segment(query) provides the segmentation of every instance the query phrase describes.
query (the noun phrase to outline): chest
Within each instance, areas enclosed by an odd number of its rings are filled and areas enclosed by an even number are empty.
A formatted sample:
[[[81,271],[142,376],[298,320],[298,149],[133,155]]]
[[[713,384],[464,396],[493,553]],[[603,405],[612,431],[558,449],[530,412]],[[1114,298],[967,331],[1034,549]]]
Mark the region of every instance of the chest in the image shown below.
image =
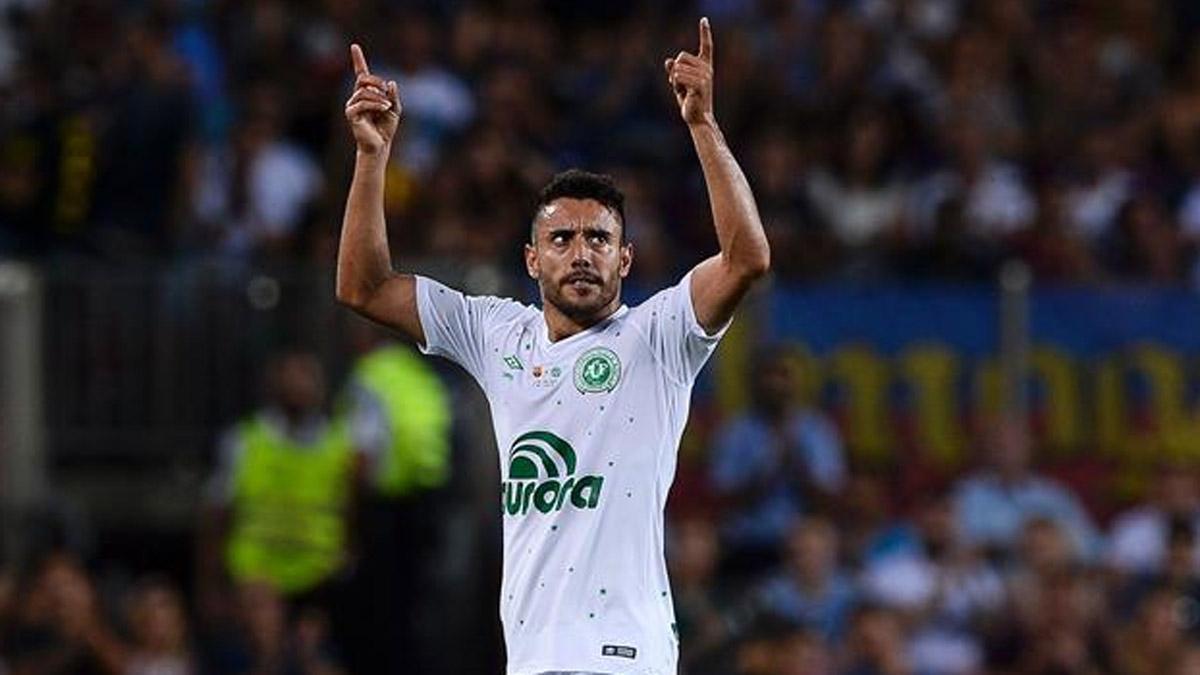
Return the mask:
[[[556,414],[568,414],[574,411],[604,412],[613,408],[613,402],[637,397],[637,392],[652,386],[654,371],[652,359],[636,337],[616,325],[598,333],[559,343],[548,343],[528,328],[498,336],[493,348],[489,376],[489,396],[528,414],[531,406]]]

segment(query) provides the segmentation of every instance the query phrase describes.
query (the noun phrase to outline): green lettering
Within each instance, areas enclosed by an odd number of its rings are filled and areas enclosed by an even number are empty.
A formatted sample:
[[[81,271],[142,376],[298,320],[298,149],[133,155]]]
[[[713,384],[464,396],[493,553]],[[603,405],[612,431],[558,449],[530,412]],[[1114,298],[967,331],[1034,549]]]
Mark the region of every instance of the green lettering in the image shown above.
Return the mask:
[[[547,480],[539,485],[534,492],[533,502],[538,511],[542,513],[548,513],[554,508],[555,504],[558,500],[561,486],[559,482],[554,480]]]
[[[571,502],[574,507],[581,509],[594,509],[597,505],[599,501],[603,480],[603,476],[589,475],[581,478],[576,484],[571,494]]]
[[[522,491],[523,483],[511,481],[507,481],[504,486],[505,504],[508,515],[515,515],[521,510]]]
[[[554,507],[556,511],[561,510],[564,502],[570,494],[575,482],[575,478],[572,476],[566,480],[558,494],[558,499],[557,499]]]
[[[528,513],[531,499],[534,493],[534,484],[525,484],[528,486],[523,491],[523,496],[522,494],[520,513],[523,515]]]

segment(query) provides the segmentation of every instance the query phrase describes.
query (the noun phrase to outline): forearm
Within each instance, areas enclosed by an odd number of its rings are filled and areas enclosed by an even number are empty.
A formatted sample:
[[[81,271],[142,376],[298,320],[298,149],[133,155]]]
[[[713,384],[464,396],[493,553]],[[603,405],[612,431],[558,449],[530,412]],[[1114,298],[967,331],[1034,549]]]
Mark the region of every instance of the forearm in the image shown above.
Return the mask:
[[[703,123],[688,126],[705,178],[715,227],[723,259],[729,265],[752,276],[764,273],[769,266],[769,248],[750,185],[728,146],[715,120],[710,117]]]
[[[360,306],[394,274],[391,264],[383,205],[383,200],[388,152],[384,150],[376,153],[357,152],[354,174],[347,199],[339,245],[337,273],[337,298],[350,306]]]

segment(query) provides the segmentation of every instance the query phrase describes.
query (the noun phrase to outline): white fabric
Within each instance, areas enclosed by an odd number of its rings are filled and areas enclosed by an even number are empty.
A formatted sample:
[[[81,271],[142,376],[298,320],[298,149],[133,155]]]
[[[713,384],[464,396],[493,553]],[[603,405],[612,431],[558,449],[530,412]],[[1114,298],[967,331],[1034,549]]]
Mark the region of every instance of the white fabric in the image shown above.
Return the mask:
[[[674,476],[678,444],[688,412],[691,385],[724,331],[708,336],[695,319],[688,277],[633,309],[624,306],[593,327],[557,342],[549,343],[543,314],[534,307],[495,297],[469,297],[429,279],[417,277],[417,302],[426,342],[423,351],[444,356],[462,365],[480,384],[489,400],[501,464],[504,535],[504,569],[500,609],[508,652],[507,675],[529,675],[551,671],[591,671],[622,675],[675,675],[678,647],[663,547],[663,508]],[[509,455],[515,440],[530,431],[550,432],[570,445],[578,464],[571,473],[562,452],[540,443],[548,459],[525,465],[539,469],[533,480],[513,480],[520,457],[533,457],[528,450]],[[576,382],[576,369],[597,349],[607,349],[619,359],[619,375],[611,391],[582,391]],[[557,472],[559,485],[599,484],[599,488],[557,499],[546,498],[547,511],[519,499],[505,503],[505,495],[521,495],[526,486],[549,486]]]
[[[1123,572],[1147,574],[1162,571],[1168,549],[1169,529],[1168,515],[1158,508],[1147,505],[1124,512],[1115,519],[1110,532],[1106,557],[1110,566]],[[1195,569],[1200,570],[1200,541],[1196,542],[1194,551]],[[1200,513],[1192,517],[1194,531],[1200,532]]]

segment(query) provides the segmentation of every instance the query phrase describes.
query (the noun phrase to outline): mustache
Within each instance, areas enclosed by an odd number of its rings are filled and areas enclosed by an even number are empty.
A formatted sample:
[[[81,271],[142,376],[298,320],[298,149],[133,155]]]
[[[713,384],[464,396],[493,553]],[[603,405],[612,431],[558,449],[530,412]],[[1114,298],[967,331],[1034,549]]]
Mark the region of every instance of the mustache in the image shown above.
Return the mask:
[[[596,284],[600,284],[601,280],[597,275],[583,271],[576,271],[570,273],[563,278],[563,283],[566,284],[573,283],[576,281],[583,281]]]

